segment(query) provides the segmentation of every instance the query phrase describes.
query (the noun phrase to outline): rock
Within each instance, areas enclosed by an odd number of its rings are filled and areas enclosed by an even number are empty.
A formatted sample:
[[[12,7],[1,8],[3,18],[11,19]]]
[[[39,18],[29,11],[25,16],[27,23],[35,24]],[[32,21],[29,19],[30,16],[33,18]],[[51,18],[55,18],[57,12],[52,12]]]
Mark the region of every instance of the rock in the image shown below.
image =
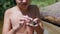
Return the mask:
[[[43,8],[42,10],[41,8],[41,14],[46,15],[50,15],[59,19],[60,17],[60,2],[58,2],[54,4]]]
[[[51,20],[51,18],[48,19],[48,20],[50,19],[51,21],[55,21],[56,20],[57,21],[59,20],[59,22],[57,24],[59,24],[60,25],[60,2],[58,2],[54,4],[53,5],[47,6],[46,7],[40,9],[40,12],[42,16],[45,17],[45,16],[52,16],[52,18],[54,18],[54,19]],[[59,19],[57,20],[57,19]],[[56,19],[55,18],[56,18]],[[54,19],[55,19],[55,20]]]

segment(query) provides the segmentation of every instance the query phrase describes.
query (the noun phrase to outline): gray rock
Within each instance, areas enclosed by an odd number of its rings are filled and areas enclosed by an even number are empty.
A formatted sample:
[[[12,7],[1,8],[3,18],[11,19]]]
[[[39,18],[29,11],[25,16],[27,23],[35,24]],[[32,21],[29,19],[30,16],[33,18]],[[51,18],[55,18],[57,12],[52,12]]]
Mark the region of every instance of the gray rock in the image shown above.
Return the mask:
[[[45,16],[49,15],[59,19],[60,17],[60,2],[58,2],[54,4],[43,8],[41,10],[40,8],[40,13],[44,16]]]

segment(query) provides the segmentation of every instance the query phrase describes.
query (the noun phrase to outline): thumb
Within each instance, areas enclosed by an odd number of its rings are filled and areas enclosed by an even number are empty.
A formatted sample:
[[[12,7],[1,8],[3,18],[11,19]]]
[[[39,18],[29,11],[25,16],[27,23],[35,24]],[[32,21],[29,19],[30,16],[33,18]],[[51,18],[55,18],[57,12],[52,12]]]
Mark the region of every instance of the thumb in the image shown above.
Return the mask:
[[[39,19],[37,18],[36,18],[32,21],[37,21]]]

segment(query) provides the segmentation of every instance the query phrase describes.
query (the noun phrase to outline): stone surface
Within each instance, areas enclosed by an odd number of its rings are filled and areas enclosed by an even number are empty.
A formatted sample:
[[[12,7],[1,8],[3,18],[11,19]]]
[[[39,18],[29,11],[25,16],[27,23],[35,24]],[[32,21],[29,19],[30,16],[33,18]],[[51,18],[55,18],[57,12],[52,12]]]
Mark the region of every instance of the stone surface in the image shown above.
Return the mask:
[[[41,9],[40,10],[42,15],[44,16],[49,15],[59,19],[60,17],[60,2],[58,2],[52,5],[48,6],[47,6]]]

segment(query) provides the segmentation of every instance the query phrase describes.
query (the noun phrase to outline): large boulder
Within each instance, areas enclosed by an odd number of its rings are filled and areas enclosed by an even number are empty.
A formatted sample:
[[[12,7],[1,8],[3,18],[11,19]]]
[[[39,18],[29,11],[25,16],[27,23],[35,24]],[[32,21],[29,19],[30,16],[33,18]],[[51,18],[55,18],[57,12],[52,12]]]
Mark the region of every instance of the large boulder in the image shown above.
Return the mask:
[[[59,19],[60,17],[60,2],[58,2],[54,4],[43,8],[40,10],[43,15],[50,15],[55,17]]]
[[[58,2],[54,4],[43,8],[41,9],[40,10],[41,15],[44,17],[46,17],[46,18],[46,19],[50,20],[50,22],[53,22],[55,24],[59,24],[60,26],[60,2]],[[49,17],[47,18],[46,15],[47,16]],[[50,18],[50,16],[51,16],[51,17]],[[57,21],[57,22],[56,23],[56,21]],[[45,18],[44,18],[44,19],[45,19]]]

